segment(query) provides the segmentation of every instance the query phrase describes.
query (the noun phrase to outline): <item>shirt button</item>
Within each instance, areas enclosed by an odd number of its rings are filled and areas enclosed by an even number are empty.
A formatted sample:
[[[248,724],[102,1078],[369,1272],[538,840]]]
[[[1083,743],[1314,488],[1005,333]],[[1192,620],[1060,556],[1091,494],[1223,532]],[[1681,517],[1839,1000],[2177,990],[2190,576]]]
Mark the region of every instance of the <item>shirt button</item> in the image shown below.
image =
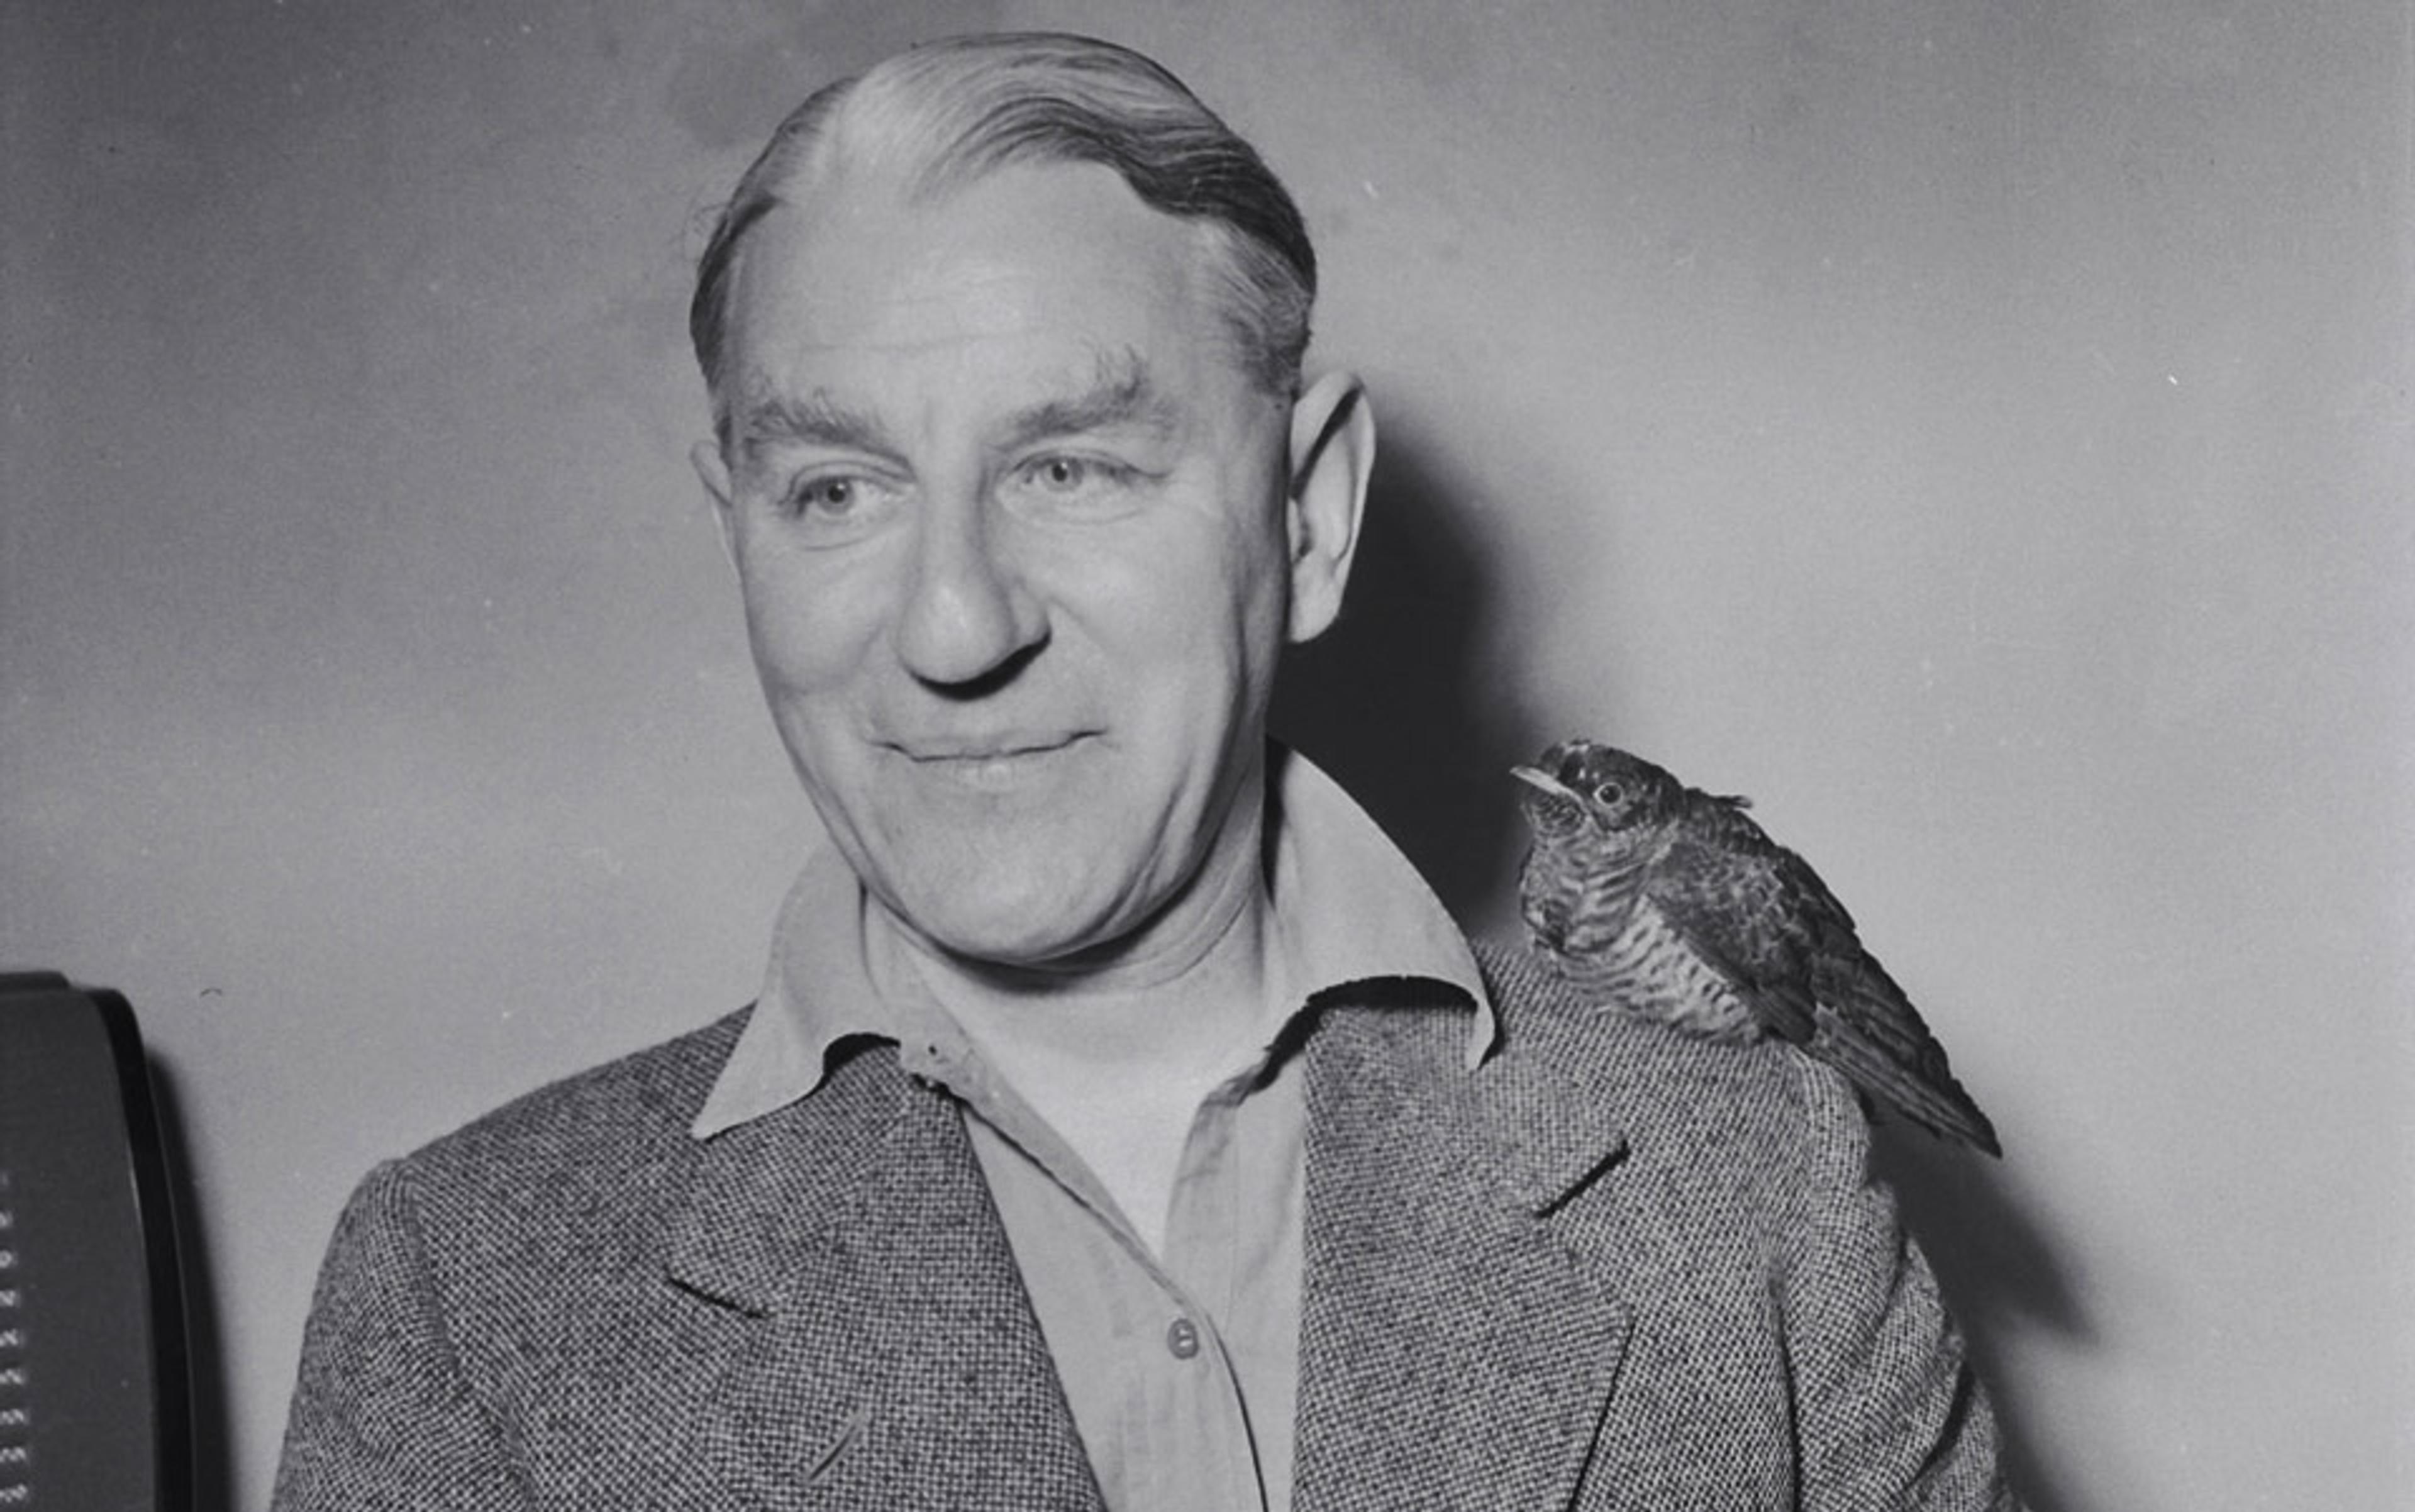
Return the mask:
[[[1200,1340],[1197,1326],[1188,1317],[1178,1317],[1169,1325],[1166,1335],[1166,1345],[1171,1355],[1177,1359],[1189,1360],[1199,1353]]]

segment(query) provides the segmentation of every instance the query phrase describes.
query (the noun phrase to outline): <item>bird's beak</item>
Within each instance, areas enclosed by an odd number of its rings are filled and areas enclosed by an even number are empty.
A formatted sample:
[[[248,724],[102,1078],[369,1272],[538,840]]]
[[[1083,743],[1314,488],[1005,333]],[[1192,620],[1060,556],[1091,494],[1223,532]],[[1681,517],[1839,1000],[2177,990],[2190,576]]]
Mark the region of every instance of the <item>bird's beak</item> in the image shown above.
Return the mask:
[[[1578,796],[1552,775],[1537,768],[1521,765],[1509,769],[1512,776],[1549,796],[1574,801]]]
[[[1582,798],[1546,771],[1531,767],[1520,766],[1511,768],[1511,775],[1534,789],[1523,796],[1521,807],[1538,840],[1547,842],[1570,835],[1583,826],[1585,810]]]

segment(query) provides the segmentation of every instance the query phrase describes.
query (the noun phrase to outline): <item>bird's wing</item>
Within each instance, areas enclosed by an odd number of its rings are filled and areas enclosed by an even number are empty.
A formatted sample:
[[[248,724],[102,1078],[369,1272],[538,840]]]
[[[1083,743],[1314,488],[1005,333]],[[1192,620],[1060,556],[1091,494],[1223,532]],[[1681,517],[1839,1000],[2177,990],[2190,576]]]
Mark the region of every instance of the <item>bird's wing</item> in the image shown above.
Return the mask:
[[[1810,1039],[1817,1027],[1808,936],[1787,895],[1794,885],[1785,861],[1808,874],[1808,868],[1768,839],[1754,822],[1731,804],[1714,800],[1679,831],[1650,874],[1646,892],[1663,918],[1701,960],[1723,976],[1768,1031],[1798,1044]]]
[[[1836,1066],[1867,1093],[1930,1130],[1996,1155],[2001,1150],[1990,1123],[1951,1074],[1944,1051],[1898,985],[1861,945],[1852,916],[1806,861],[1773,841],[1738,809],[1712,800],[1697,815],[1652,874],[1652,899],[1697,954],[1729,980],[1769,1029]]]
[[[1962,1140],[1994,1156],[2002,1151],[1990,1122],[1952,1074],[1945,1050],[1928,1029],[1907,996],[1875,958],[1855,944],[1851,952],[1822,952],[1815,978],[1820,1025],[1809,1049],[1834,1064],[1866,1090],[1935,1133]]]
[[[1790,850],[1773,846],[1784,888],[1796,902],[1798,923],[1805,939],[1817,1029],[1807,1049],[1838,1067],[1867,1092],[1937,1134],[1960,1139],[1993,1155],[2002,1153],[1990,1123],[1951,1073],[1945,1053],[1901,988],[1859,940],[1851,916],[1806,861]]]

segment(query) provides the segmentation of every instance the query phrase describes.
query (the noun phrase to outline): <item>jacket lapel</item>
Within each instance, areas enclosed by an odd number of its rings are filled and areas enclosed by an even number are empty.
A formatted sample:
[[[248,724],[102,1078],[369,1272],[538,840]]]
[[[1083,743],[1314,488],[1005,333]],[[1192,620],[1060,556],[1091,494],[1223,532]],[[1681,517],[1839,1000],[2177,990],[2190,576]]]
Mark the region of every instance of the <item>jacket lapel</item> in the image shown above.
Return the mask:
[[[666,1265],[669,1281],[712,1313],[708,1348],[717,1378],[698,1407],[681,1468],[688,1482],[668,1505],[734,1505],[766,1510],[806,1506],[1098,1507],[1099,1494],[1004,1234],[953,1103],[901,1073],[888,1046],[870,1046],[839,1064],[811,1097],[707,1141],[684,1211],[672,1227]]]
[[[1615,1377],[1630,1315],[1586,1260],[1598,1240],[1577,1217],[1578,1198],[1625,1149],[1608,1111],[1579,1096],[1539,1058],[1500,1055],[1472,1074],[1462,1063],[1468,1021],[1462,1005],[1333,1009],[1307,1048],[1310,1131],[1296,1507],[1301,1512],[1432,1506],[1563,1507],[1574,1497]]]

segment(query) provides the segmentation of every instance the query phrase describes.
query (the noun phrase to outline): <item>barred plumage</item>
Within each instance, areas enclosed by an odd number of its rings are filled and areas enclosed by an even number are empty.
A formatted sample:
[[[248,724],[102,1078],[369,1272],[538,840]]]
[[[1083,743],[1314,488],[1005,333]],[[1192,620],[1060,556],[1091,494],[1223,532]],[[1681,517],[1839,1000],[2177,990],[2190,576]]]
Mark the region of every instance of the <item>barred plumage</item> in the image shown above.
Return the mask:
[[[1535,837],[1521,883],[1521,906],[1538,949],[1571,983],[1605,1003],[1706,1040],[1747,1040],[1773,1033],[1837,1068],[1867,1094],[1937,1133],[2000,1155],[1992,1126],[1952,1076],[1944,1053],[1899,987],[1860,943],[1851,917],[1805,861],[1774,842],[1744,812],[1748,801],[1693,790],[1654,764],[1595,741],[1568,741],[1546,751],[1538,767],[1514,771],[1530,786],[1523,807]]]

